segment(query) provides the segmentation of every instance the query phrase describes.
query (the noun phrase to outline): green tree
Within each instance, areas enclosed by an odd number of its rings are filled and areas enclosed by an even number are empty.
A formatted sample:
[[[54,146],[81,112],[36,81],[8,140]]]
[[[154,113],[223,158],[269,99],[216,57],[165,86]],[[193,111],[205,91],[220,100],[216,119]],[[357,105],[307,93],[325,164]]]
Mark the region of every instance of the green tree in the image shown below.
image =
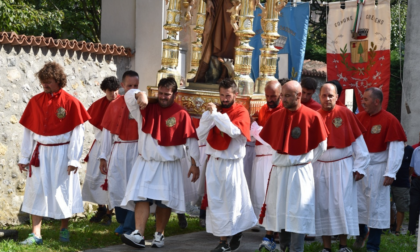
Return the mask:
[[[358,49],[358,53],[360,56],[359,63],[363,63],[364,61],[362,55],[364,51],[363,48],[362,43],[360,43]]]

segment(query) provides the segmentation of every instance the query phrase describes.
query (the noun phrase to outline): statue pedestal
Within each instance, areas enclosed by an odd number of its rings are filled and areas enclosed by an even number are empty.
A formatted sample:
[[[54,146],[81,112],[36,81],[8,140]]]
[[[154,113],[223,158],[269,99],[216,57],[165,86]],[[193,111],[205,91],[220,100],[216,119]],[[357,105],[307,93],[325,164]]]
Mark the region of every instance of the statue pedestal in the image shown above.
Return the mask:
[[[188,112],[192,116],[197,116],[199,117],[206,111],[205,106],[206,103],[212,102],[216,104],[220,104],[220,99],[218,90],[219,84],[211,84],[191,83],[187,88],[178,89],[178,93],[175,102],[184,107]],[[236,101],[238,103],[243,105],[250,113],[251,116],[256,112],[266,103],[265,99],[265,95],[261,94],[256,94],[252,95],[238,95]],[[148,86],[148,96],[153,97],[157,97],[158,91],[158,86]]]

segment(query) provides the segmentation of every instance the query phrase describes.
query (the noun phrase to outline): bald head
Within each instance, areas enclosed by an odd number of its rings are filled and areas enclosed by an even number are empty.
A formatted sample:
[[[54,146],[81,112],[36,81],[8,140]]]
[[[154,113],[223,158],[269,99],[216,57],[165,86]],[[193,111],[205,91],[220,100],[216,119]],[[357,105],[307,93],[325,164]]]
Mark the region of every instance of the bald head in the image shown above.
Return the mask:
[[[286,83],[282,86],[281,94],[283,105],[286,108],[292,111],[298,109],[301,105],[302,88],[299,82],[293,80]]]
[[[325,87],[327,89],[333,89],[335,94],[339,95],[338,94],[337,86],[334,84],[330,83],[326,83],[322,85],[320,89],[320,93],[322,93],[322,89]]]
[[[268,107],[272,109],[276,108],[279,105],[280,101],[281,86],[279,82],[277,80],[268,81],[265,87],[265,93],[267,104]]]
[[[338,99],[337,88],[334,84],[328,83],[326,83],[322,85],[320,91],[319,96],[322,108],[325,111],[330,111],[335,107],[337,99]]]

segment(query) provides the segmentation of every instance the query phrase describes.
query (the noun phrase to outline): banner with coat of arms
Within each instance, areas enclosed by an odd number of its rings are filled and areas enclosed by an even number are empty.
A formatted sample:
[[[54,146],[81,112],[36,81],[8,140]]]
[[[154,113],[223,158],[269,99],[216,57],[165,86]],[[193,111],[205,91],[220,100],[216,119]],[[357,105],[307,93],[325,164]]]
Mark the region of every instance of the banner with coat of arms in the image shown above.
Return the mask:
[[[385,110],[387,107],[389,94],[390,72],[390,37],[391,27],[390,0],[378,0],[378,6],[375,5],[375,0],[344,1],[345,6],[344,10],[340,2],[329,3],[329,9],[327,29],[327,72],[328,80],[338,79],[344,89],[354,89],[357,103],[359,111],[364,111],[361,102],[364,92],[367,88],[374,87],[380,88],[384,95],[382,106]],[[344,94],[340,98],[344,103]]]
[[[274,43],[275,48],[279,50],[278,55],[277,68],[275,76],[277,78],[287,78],[300,81],[303,65],[305,53],[307,37],[309,18],[310,4],[307,2],[303,3],[289,3],[280,11],[278,26],[278,32],[280,36]],[[261,27],[261,9],[257,8],[254,13],[254,17],[253,29],[256,35],[251,39],[250,44],[254,49],[252,56],[251,78],[255,80],[259,77],[260,50],[263,46],[263,39],[260,35],[264,32]]]

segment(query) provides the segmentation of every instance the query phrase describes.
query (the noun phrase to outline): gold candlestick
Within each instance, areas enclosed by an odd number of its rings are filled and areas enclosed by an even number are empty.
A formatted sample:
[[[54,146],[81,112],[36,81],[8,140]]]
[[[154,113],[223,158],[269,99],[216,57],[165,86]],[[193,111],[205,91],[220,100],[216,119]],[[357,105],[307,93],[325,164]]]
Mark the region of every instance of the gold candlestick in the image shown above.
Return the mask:
[[[277,30],[278,28],[278,16],[282,8],[286,6],[288,0],[267,0],[264,8],[260,3],[258,7],[262,9],[262,14],[261,25],[264,32],[261,36],[264,40],[263,48],[260,49],[261,53],[261,57],[260,72],[259,76],[256,82],[256,88],[255,92],[260,94],[264,93],[266,83],[272,80],[277,80],[274,76],[276,72],[277,66],[277,56],[278,50],[274,46],[274,41],[280,37]]]
[[[233,1],[234,7],[227,11],[231,13],[231,23],[235,31],[236,36],[238,36],[240,42],[239,46],[235,47],[235,63],[234,67],[235,75],[234,79],[239,89],[239,94],[244,95],[252,95],[254,91],[254,82],[250,76],[252,61],[252,53],[254,48],[249,45],[249,41],[255,34],[253,31],[253,21],[254,17],[253,13],[256,7],[255,4],[255,0],[237,0]]]
[[[206,18],[206,3],[202,0],[198,0],[198,5],[197,16],[196,25],[194,29],[193,29],[197,34],[197,39],[196,41],[192,43],[192,54],[191,69],[187,74],[187,79],[191,79],[195,77],[198,69],[199,63],[201,59],[202,51],[201,53],[202,47],[202,35],[204,31],[204,25]]]
[[[180,25],[181,15],[181,0],[169,0],[166,23],[163,27],[167,32],[167,38],[162,40],[163,45],[162,58],[161,62],[162,68],[158,71],[157,78],[156,86],[162,78],[173,77],[179,86],[181,79],[181,74],[177,71],[180,41],[177,38],[177,33],[182,30],[182,26]]]

